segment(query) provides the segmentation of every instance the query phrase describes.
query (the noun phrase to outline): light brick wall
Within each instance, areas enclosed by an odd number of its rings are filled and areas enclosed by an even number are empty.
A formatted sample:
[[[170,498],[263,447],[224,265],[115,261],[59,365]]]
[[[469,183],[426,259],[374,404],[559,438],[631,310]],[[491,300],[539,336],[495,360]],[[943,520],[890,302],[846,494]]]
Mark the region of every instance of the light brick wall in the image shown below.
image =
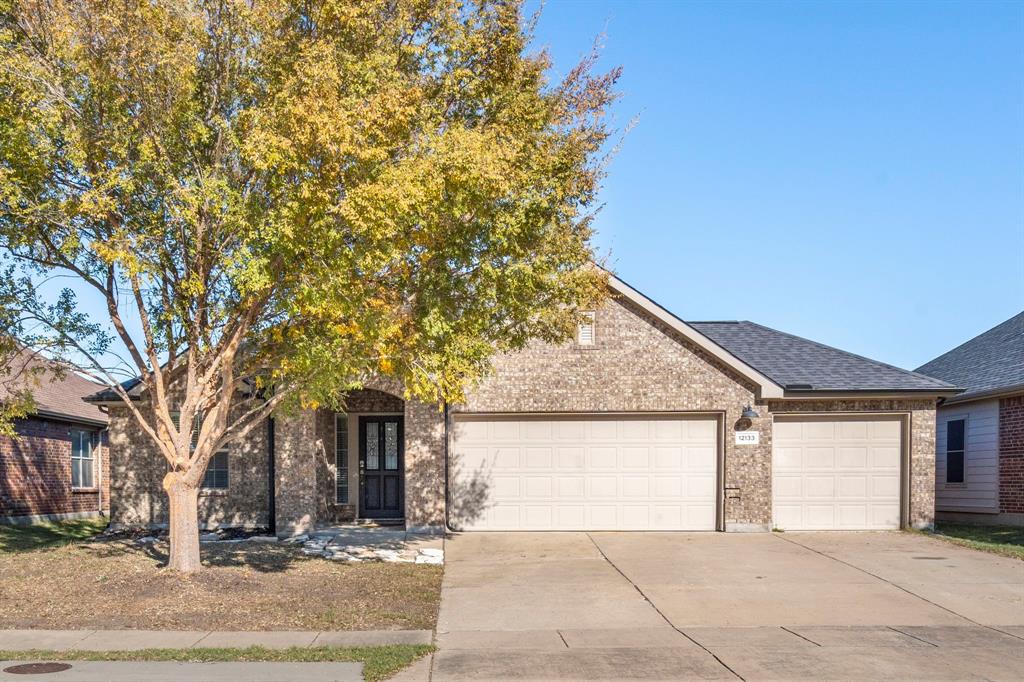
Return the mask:
[[[166,461],[146,434],[138,426],[127,407],[112,405],[110,409],[109,441],[111,522],[121,526],[136,526],[165,525],[167,521],[167,499],[161,483],[168,470]],[[266,425],[258,425],[243,440],[228,445],[229,486],[226,491],[202,491],[199,500],[199,521],[207,527],[260,527],[268,525],[268,446]]]

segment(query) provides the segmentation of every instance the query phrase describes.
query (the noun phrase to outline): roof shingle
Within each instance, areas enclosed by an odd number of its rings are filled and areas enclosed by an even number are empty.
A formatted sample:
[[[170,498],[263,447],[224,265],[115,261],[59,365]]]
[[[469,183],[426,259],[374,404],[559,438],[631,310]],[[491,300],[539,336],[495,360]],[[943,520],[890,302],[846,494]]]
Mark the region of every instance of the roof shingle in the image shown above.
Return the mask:
[[[0,400],[12,389],[28,386],[33,396],[38,414],[70,420],[96,424],[108,424],[108,416],[97,405],[85,402],[85,398],[104,388],[104,385],[86,378],[77,373],[73,367],[66,368],[63,378],[57,378],[56,373],[49,368],[53,366],[52,361],[28,349],[23,349],[12,361],[10,365],[3,374],[5,378],[10,377],[29,376],[24,370],[42,367],[43,371],[26,379],[17,378],[9,382],[0,382]]]
[[[967,389],[955,399],[961,401],[1006,389],[1011,390],[1018,387],[1024,389],[1024,311],[923,365],[916,372],[954,383]]]
[[[912,372],[747,321],[729,321],[725,322],[688,322],[691,326],[717,343],[734,355],[788,390],[833,391],[935,391],[946,392],[956,389],[953,385],[937,379]]]

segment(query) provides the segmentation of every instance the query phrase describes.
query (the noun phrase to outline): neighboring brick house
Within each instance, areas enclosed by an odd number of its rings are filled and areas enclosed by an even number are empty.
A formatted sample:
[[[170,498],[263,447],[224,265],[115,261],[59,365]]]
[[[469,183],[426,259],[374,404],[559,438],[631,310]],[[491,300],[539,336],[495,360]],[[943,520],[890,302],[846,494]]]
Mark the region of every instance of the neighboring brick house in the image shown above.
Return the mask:
[[[936,508],[942,518],[956,521],[1024,525],[1024,311],[997,326],[920,367],[918,372],[954,383],[964,388],[964,392],[941,403],[937,415]]]
[[[109,510],[109,465],[104,448],[107,416],[99,407],[84,400],[103,386],[68,369],[60,379],[49,370],[49,361],[25,349],[13,361],[5,376],[32,377],[27,385],[32,391],[36,409],[33,414],[15,422],[16,437],[0,436],[0,523],[30,523],[42,521],[97,516]],[[26,368],[37,368],[42,371],[37,373],[25,372]]]
[[[222,478],[201,496],[201,517],[205,525],[272,525],[281,536],[355,519],[406,524],[411,529],[500,530],[649,530],[881,529],[931,526],[934,512],[935,405],[958,391],[952,385],[747,322],[685,323],[618,279],[611,278],[612,297],[579,332],[576,341],[558,346],[535,343],[521,351],[495,358],[493,372],[470,391],[464,404],[441,406],[403,399],[402,387],[382,380],[347,396],[344,413],[320,409],[279,417],[228,448],[218,467]],[[112,523],[128,525],[166,524],[166,499],[159,485],[166,466],[110,392],[94,397],[110,408]],[[137,385],[130,394],[145,401]]]

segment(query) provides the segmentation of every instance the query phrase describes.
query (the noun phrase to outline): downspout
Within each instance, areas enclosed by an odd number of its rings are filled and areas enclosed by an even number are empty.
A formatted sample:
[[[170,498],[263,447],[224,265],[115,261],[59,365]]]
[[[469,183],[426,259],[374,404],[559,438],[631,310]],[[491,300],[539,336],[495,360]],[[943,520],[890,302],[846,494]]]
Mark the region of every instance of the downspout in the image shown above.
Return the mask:
[[[444,462],[444,492],[445,496],[444,521],[444,529],[446,533],[452,531],[449,522],[450,497],[449,474],[449,435],[450,415],[448,402],[446,400],[443,404],[444,432],[443,452]]]
[[[273,417],[268,417],[267,422],[268,462],[268,527],[270,535],[276,535],[276,472],[275,449],[275,422]]]

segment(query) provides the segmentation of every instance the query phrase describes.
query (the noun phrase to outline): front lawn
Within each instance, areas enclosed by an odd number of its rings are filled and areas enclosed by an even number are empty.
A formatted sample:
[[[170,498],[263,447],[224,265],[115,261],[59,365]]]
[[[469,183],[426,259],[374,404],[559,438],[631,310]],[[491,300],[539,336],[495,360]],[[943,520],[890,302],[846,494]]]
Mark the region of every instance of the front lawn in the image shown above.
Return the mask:
[[[15,536],[0,554],[0,627],[18,629],[162,629],[185,630],[328,630],[433,629],[436,621],[442,574],[441,566],[391,563],[347,564],[301,553],[301,546],[273,543],[204,544],[202,551],[205,570],[194,576],[182,576],[161,568],[167,562],[167,543],[138,544],[131,538],[90,540],[64,544],[69,538],[50,538],[48,530],[4,529]],[[46,542],[28,542],[26,533],[34,537],[44,534]]]
[[[933,535],[938,538],[963,546],[1024,560],[1024,527],[1000,526],[990,526],[944,523],[936,523],[936,528]]]
[[[92,537],[104,530],[108,523],[106,518],[98,517],[22,526],[14,526],[0,525],[0,553],[23,551],[64,544]]]
[[[387,678],[434,649],[429,645],[391,645],[377,647],[296,647],[284,649],[271,649],[260,647],[252,647],[241,649],[221,648],[169,649],[154,649],[135,651],[61,651],[38,650],[18,651],[0,651],[0,660],[101,661],[160,661],[208,663],[219,662],[363,662],[363,677],[369,682],[376,682]]]

